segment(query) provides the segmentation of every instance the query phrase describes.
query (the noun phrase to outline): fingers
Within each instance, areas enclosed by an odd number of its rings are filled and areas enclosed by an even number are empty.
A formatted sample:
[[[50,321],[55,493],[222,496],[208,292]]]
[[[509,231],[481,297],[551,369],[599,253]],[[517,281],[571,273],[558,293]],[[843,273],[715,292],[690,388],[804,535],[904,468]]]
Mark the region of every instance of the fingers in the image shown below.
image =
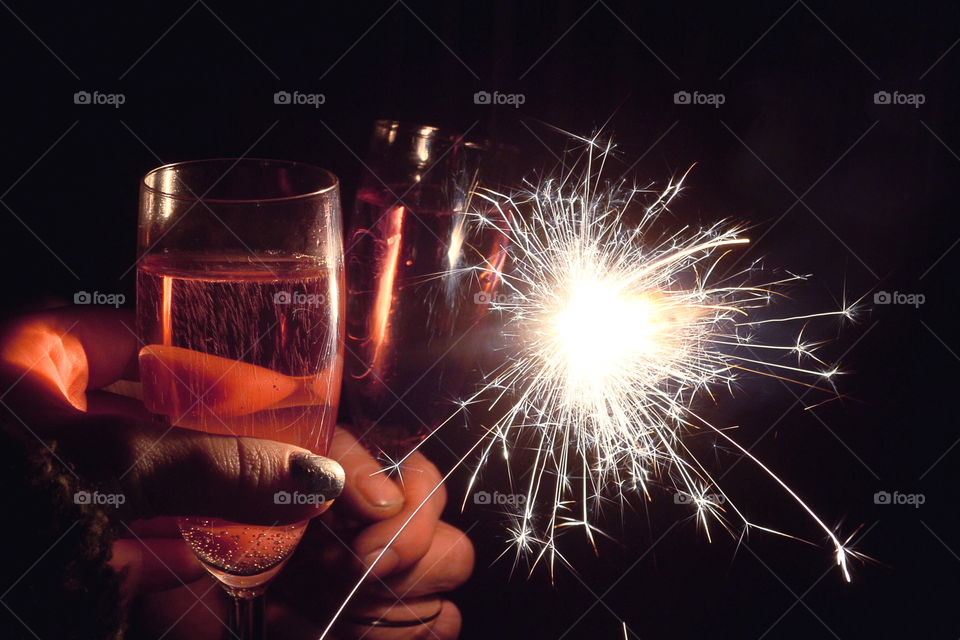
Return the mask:
[[[123,600],[128,601],[142,593],[149,593],[174,588],[203,577],[206,572],[178,533],[177,537],[165,538],[126,538],[115,541],[112,547],[112,556],[109,563],[121,577]]]
[[[405,621],[409,620],[413,622],[412,626],[393,628],[363,624],[340,623],[334,630],[335,637],[340,639],[387,640],[453,640],[459,636],[462,624],[461,613],[452,602],[433,597],[411,603],[390,603],[370,604],[352,614],[363,618]],[[292,640],[315,640],[325,625],[323,620],[313,619],[283,604],[271,604],[267,613],[269,634]],[[423,624],[415,624],[419,616],[429,621]]]
[[[381,467],[347,431],[338,429],[331,452],[347,469],[347,486],[336,510],[313,522],[296,555],[272,589],[285,600],[284,615],[277,615],[275,622],[282,625],[288,637],[315,637],[344,596],[359,567],[363,569],[379,557],[365,586],[359,591],[346,616],[355,622],[344,621],[336,629],[337,637],[382,640],[421,638],[455,638],[460,633],[461,619],[458,609],[437,594],[454,589],[468,579],[474,564],[474,550],[465,534],[439,520],[446,498],[439,471],[418,452],[410,456],[403,464],[398,482],[403,493],[403,505],[391,515],[366,496],[360,485],[374,478],[376,487],[392,481],[384,474],[374,475]],[[399,628],[355,623],[365,618],[371,620],[413,621],[413,625]],[[358,517],[370,523],[353,538],[349,549],[342,538],[349,540]],[[342,575],[345,583],[335,580],[318,588],[315,575]]]
[[[407,640],[415,638],[458,638],[462,624],[462,617],[456,605],[438,595],[458,587],[468,579],[473,567],[474,557],[473,547],[464,533],[443,522],[439,522],[431,546],[424,556],[409,569],[394,575],[384,583],[376,582],[368,587],[349,610],[345,621],[338,628],[342,636],[378,640]],[[425,624],[396,628],[349,623],[364,618],[371,620],[383,619],[394,622],[428,620]]]
[[[158,345],[149,345],[139,351],[140,374],[144,384],[144,403],[152,413],[194,417],[214,414],[223,419],[248,415],[270,408],[289,406],[325,405],[336,401],[326,387],[332,373],[298,377],[288,376],[264,367],[178,347]]]
[[[340,635],[350,638],[363,638],[367,640],[424,640],[438,638],[443,640],[456,638],[459,634],[461,623],[460,612],[452,602],[435,597],[429,597],[398,602],[394,600],[379,602],[366,602],[363,607],[351,611],[348,618],[336,628]],[[381,626],[368,623],[380,620],[397,626]],[[421,620],[426,620],[421,624],[416,624]]]
[[[443,640],[459,638],[462,627],[462,615],[458,608],[453,602],[445,601],[443,609],[440,615],[432,624],[432,633]]]
[[[329,453],[330,457],[340,462],[346,473],[345,487],[339,504],[361,520],[368,521],[382,520],[398,514],[404,502],[404,494],[398,486],[382,469],[380,465],[354,436],[345,429],[337,427],[334,435]]]
[[[407,570],[392,575],[382,583],[378,581],[371,582],[366,589],[366,593],[388,597],[408,599],[451,591],[467,581],[473,570],[475,555],[472,544],[464,533],[441,520],[437,525],[432,544],[426,554]]]
[[[85,390],[103,387],[120,378],[135,378],[137,345],[133,312],[123,310],[80,308],[61,308],[18,318],[0,329],[0,374],[10,383],[20,380],[11,393],[12,398],[24,397],[34,404],[39,400],[54,407],[86,410]]]
[[[115,396],[86,393],[126,376],[135,368],[137,347],[132,314],[113,310],[67,308],[24,316],[0,329],[0,377],[15,383],[13,391],[19,414],[38,421],[43,438],[57,441],[58,454],[77,467],[77,472],[86,479],[109,486],[120,485],[123,508],[135,516],[192,515],[230,519],[253,524],[284,524],[303,520],[320,514],[343,489],[344,471],[337,463],[296,446],[249,438],[208,435],[177,428],[169,429],[153,422],[132,417],[138,411]],[[214,380],[224,378],[233,385],[222,399],[213,394],[227,412],[249,412],[244,399],[272,404],[299,392],[314,400],[318,392],[311,387],[300,391],[301,382],[261,368],[174,348],[172,353],[153,353],[146,358],[158,370],[161,358],[199,369],[212,368]],[[281,390],[283,398],[258,398],[256,393],[244,393],[232,372],[235,365],[241,379],[253,369],[254,389],[275,389],[283,379],[292,388]],[[89,409],[107,412],[98,416]]]
[[[336,404],[336,393],[326,384],[334,370],[311,376],[290,377],[264,367],[174,346],[150,345],[138,350],[133,313],[111,310],[66,308],[22,317],[0,330],[0,376],[16,383],[21,397],[57,408],[88,409],[87,391],[101,388],[123,377],[135,378],[138,372],[136,356],[139,352],[139,372],[145,380],[144,397],[147,408],[154,413],[194,418],[211,414],[224,418],[249,415],[268,408]]]
[[[394,516],[371,525],[361,532],[353,542],[353,549],[365,567],[377,562],[373,574],[381,578],[397,570],[410,567],[424,556],[431,545],[436,527],[446,501],[446,489],[441,483],[441,476],[435,466],[420,453],[415,453],[407,459],[400,472],[404,499],[403,508]],[[397,533],[396,541],[390,542]]]
[[[75,464],[81,476],[108,486],[119,484],[124,498],[122,507],[126,517],[148,517],[165,515],[215,517],[252,524],[285,524],[306,520],[322,513],[343,489],[344,470],[334,461],[293,445],[254,438],[213,435],[110,415],[96,416],[85,415],[71,420],[54,434],[62,455]]]
[[[475,556],[473,547],[466,534],[441,520],[436,525],[431,544],[426,553],[407,569],[392,572],[384,571],[379,565],[374,577],[368,579],[360,593],[364,597],[389,598],[412,598],[451,591],[464,583],[472,573]],[[341,576],[345,586],[357,579],[356,559],[352,552],[342,547],[339,539],[323,538],[308,533],[292,561],[285,570],[281,582],[286,583],[283,591],[303,604],[300,593],[318,573]],[[322,520],[313,524],[323,524]]]

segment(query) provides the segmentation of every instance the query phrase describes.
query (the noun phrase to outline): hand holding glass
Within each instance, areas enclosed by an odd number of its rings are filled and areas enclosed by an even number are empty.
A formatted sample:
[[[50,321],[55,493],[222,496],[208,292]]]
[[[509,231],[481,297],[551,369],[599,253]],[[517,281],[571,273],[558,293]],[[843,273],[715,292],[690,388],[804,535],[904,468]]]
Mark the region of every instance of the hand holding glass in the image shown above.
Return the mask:
[[[227,435],[266,438],[305,447],[320,455],[327,453],[337,411],[342,365],[343,323],[343,270],[339,191],[336,176],[324,170],[300,163],[253,159],[215,159],[168,165],[147,173],[141,186],[137,283],[138,332],[143,344],[139,363],[146,407],[174,426]],[[255,602],[294,550],[307,524],[303,522],[278,526],[256,526],[203,517],[180,518],[182,535],[206,568],[236,600],[234,631],[242,639],[260,634]],[[278,494],[276,501],[302,498]]]

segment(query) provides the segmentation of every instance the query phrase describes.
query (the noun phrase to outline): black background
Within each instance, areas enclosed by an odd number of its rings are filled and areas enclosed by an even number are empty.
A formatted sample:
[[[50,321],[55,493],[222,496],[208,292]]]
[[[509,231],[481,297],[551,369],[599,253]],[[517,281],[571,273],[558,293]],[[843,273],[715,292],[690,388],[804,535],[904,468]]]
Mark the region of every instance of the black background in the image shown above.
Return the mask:
[[[845,585],[827,550],[757,533],[739,545],[716,529],[712,545],[666,493],[610,529],[621,542],[602,545],[598,558],[572,536],[566,544],[578,576],[560,567],[552,587],[545,571],[510,576],[510,562],[493,563],[505,538],[494,513],[474,507],[450,517],[469,532],[479,549],[476,576],[455,596],[465,615],[464,637],[622,637],[625,621],[630,638],[775,638],[958,637],[960,628],[956,605],[960,542],[957,518],[955,384],[960,367],[954,280],[960,255],[955,189],[960,172],[960,130],[956,127],[960,10],[949,4],[801,2],[676,4],[608,1],[592,3],[224,3],[10,3],[0,9],[0,58],[3,62],[0,236],[3,309],[14,310],[53,294],[69,301],[76,291],[122,292],[132,301],[138,178],[158,164],[202,157],[249,155],[309,161],[331,169],[342,178],[345,213],[350,211],[372,120],[385,117],[439,124],[518,144],[531,168],[551,167],[565,141],[543,123],[584,135],[603,125],[619,144],[618,172],[660,182],[698,162],[674,214],[690,222],[730,216],[757,225],[749,255],[814,278],[795,295],[803,309],[820,310],[866,295],[857,323],[839,330],[834,322],[820,336],[837,338],[825,351],[851,373],[838,381],[847,398],[806,412],[790,390],[769,379],[747,382],[734,401],[721,401],[715,412],[825,518],[848,535],[862,526],[858,548],[879,562],[854,565],[854,583]],[[755,519],[819,541],[816,531],[773,484],[740,462],[723,485]],[[475,105],[472,94],[480,90],[525,94],[523,107]],[[277,90],[324,93],[322,107],[274,105]],[[122,107],[73,104],[78,90],[124,93]],[[877,290],[924,294],[922,307],[872,304]],[[875,491],[925,494],[922,507],[874,504]],[[675,91],[724,94],[722,107],[674,104]],[[875,91],[924,94],[923,106],[874,104]],[[725,469],[736,457],[720,453],[716,463]]]

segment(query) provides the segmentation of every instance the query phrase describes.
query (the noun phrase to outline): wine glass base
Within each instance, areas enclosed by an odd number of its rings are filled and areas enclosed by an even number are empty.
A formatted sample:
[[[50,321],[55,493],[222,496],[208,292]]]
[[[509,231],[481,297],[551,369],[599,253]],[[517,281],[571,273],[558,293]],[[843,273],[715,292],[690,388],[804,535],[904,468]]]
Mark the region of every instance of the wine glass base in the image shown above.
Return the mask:
[[[251,599],[262,595],[269,583],[283,567],[286,562],[282,562],[276,566],[264,572],[249,576],[239,576],[227,573],[209,565],[201,560],[201,562],[208,571],[221,585],[232,598]]]

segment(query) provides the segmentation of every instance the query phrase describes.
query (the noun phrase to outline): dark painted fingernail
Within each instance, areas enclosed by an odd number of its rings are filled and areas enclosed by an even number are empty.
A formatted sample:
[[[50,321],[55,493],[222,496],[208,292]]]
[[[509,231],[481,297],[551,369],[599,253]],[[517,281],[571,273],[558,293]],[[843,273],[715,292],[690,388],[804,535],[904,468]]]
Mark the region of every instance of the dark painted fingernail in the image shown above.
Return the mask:
[[[345,475],[341,466],[335,461],[326,457],[312,454],[297,453],[290,456],[290,469],[291,475],[295,482],[303,488],[306,492],[323,495],[325,500],[331,500],[340,495],[343,490],[345,481]]]

